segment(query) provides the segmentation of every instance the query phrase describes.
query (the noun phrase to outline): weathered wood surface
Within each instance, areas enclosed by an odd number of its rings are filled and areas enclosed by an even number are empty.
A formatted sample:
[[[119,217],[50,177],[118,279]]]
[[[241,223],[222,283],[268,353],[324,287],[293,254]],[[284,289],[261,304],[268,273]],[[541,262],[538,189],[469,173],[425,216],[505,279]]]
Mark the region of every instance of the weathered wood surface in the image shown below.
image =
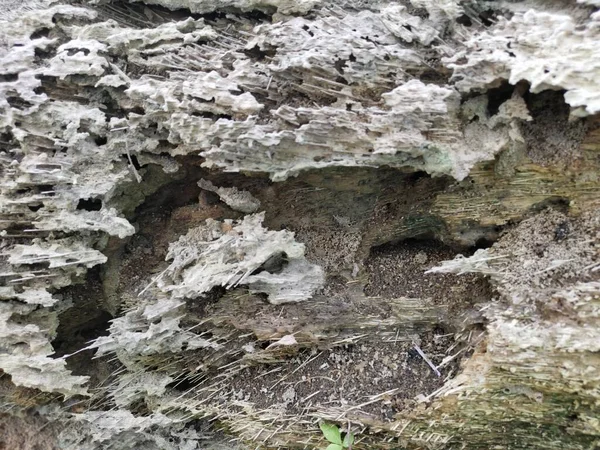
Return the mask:
[[[354,430],[357,449],[590,449],[600,445],[600,261],[600,90],[598,2],[486,2],[409,0],[396,3],[264,0],[55,2],[10,2],[0,5],[0,300],[0,447],[86,449],[325,448],[318,421],[326,420]]]

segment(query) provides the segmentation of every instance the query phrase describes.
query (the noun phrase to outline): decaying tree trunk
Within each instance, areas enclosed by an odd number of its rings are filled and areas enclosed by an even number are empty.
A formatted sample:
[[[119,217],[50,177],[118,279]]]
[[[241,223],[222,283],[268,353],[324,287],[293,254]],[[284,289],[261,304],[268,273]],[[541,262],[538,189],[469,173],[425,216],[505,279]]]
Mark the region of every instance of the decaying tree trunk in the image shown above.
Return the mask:
[[[592,449],[600,446],[600,6],[598,0],[512,1],[406,0],[182,0],[6,1],[0,7],[0,266],[0,449],[142,449],[327,448],[318,423],[328,422],[356,435],[355,449]]]

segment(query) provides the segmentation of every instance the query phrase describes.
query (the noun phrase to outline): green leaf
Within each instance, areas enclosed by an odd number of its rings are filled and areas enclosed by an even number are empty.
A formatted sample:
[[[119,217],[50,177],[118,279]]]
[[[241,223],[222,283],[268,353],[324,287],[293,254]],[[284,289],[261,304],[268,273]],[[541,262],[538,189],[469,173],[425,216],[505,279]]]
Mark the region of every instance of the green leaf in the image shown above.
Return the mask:
[[[345,435],[342,446],[343,445],[344,448],[349,448],[354,442],[354,437],[353,433],[349,432]]]
[[[319,426],[324,435],[327,440],[333,444],[338,444],[341,448],[342,444],[341,434],[338,427],[334,424],[330,424],[323,422]]]
[[[343,449],[342,445],[338,444],[336,444],[332,443],[331,445],[330,443],[326,449],[327,450],[343,450]]]

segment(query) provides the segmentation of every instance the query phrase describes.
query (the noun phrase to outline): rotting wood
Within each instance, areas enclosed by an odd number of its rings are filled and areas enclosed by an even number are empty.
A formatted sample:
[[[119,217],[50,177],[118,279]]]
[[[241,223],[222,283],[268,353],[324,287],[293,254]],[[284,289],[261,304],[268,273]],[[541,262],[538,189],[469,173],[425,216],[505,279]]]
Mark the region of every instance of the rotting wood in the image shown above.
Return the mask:
[[[318,420],[351,427],[357,438],[353,448],[586,449],[599,445],[599,216],[600,88],[597,1],[572,3],[428,1],[365,4],[351,0],[333,5],[325,0],[115,1],[98,4],[33,1],[5,3],[0,9],[0,253],[0,366],[1,442],[68,449],[324,448]]]

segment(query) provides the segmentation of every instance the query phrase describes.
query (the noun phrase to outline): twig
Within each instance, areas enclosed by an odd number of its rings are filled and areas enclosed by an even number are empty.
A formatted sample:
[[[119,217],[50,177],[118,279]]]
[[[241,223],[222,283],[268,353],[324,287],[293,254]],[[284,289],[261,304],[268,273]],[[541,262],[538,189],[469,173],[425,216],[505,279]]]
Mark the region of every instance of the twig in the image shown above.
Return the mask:
[[[347,433],[349,445],[348,446],[348,450],[352,450],[352,443],[350,439],[351,433],[350,429],[351,425],[349,418],[348,421]]]
[[[414,348],[429,366],[436,375],[436,376],[441,377],[441,374],[434,364],[432,362],[425,354],[415,342],[413,342]]]

